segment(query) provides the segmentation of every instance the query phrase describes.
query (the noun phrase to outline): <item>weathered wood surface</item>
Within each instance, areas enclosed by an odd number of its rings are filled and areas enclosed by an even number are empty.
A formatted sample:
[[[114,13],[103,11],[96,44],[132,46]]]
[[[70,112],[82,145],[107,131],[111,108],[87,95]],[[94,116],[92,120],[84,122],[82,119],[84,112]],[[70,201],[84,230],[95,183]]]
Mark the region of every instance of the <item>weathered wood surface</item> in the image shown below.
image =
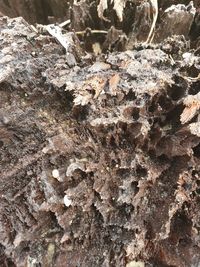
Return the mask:
[[[198,266],[200,252],[199,229],[200,211],[199,203],[200,182],[199,79],[200,60],[198,49],[198,41],[194,38],[195,51],[189,49],[189,28],[184,36],[169,37],[159,44],[146,46],[138,45],[133,42],[134,50],[109,53],[96,57],[83,51],[76,36],[72,33],[65,36],[70,43],[70,51],[66,52],[59,42],[46,33],[42,34],[36,33],[30,25],[21,18],[11,19],[1,16],[0,21],[0,213],[0,266],[34,267],[38,266],[73,267],[77,266],[106,267],[124,267],[129,262],[137,260],[146,266],[170,266],[183,267]],[[113,29],[104,45],[105,49],[116,50],[116,43],[110,46],[110,42],[116,39],[116,33]],[[194,17],[187,23],[193,23]],[[32,19],[37,20],[34,14]]]

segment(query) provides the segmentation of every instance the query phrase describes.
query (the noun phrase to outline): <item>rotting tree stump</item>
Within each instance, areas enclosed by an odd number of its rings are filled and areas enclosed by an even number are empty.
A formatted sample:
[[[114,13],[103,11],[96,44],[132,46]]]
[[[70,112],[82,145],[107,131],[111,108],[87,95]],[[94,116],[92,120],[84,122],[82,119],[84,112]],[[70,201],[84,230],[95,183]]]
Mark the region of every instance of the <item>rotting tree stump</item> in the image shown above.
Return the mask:
[[[138,44],[133,51],[115,52],[96,58],[83,52],[74,35],[72,46],[76,55],[72,64],[61,45],[52,37],[46,34],[37,34],[30,25],[21,18],[11,19],[2,16],[0,23],[0,158],[1,165],[0,176],[0,266],[51,266],[62,267],[111,266],[124,267],[129,261],[138,260],[146,266],[173,266],[180,267],[199,266],[199,218],[200,167],[199,110],[199,66],[200,60],[198,54],[188,54],[188,44],[183,36],[170,37],[160,44],[144,47]]]

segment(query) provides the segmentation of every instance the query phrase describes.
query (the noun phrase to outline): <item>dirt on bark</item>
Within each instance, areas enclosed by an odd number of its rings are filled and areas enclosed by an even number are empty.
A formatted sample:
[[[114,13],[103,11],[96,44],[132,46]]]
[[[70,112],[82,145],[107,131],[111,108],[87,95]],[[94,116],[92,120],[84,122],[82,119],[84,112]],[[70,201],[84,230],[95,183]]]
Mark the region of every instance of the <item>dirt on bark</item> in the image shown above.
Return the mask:
[[[141,267],[145,266],[160,267],[198,267],[200,263],[199,223],[200,219],[200,126],[199,118],[200,96],[199,1],[194,2],[194,6],[188,1],[182,1],[184,5],[171,7],[169,11],[163,12],[173,4],[180,4],[181,1],[160,1],[161,14],[156,27],[153,44],[144,44],[151,25],[150,20],[142,19],[143,6],[128,2],[124,11],[134,10],[135,14],[129,30],[128,23],[129,16],[120,24],[116,17],[114,22],[105,22],[100,19],[96,20],[98,3],[92,5],[89,1],[73,4],[64,1],[59,6],[58,1],[32,1],[33,13],[29,11],[31,5],[26,6],[24,1],[16,1],[14,9],[12,1],[1,1],[0,11],[8,16],[22,15],[27,19],[30,14],[29,22],[49,23],[49,14],[54,16],[53,20],[71,19],[71,24],[64,30],[55,25],[49,27],[38,25],[32,26],[23,18],[0,17],[0,220],[0,266],[27,267],[51,266],[60,267]],[[107,18],[112,18],[113,10],[106,13]],[[68,17],[68,8],[74,16]],[[83,11],[86,17],[80,21]],[[94,29],[100,31],[94,34]]]

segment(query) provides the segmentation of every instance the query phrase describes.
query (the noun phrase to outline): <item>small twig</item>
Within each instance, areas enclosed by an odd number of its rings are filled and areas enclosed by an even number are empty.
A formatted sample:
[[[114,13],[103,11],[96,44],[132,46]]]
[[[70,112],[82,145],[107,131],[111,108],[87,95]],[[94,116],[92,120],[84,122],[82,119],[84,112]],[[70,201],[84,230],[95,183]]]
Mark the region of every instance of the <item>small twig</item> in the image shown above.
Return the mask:
[[[184,77],[187,81],[191,82],[195,82],[199,80],[200,80],[200,74],[196,77],[189,77],[183,76],[183,79]]]
[[[169,57],[171,61],[172,64],[175,65],[175,62],[171,54],[170,53]]]
[[[153,12],[153,20],[149,34],[147,38],[146,43],[148,43],[152,41],[153,39],[152,34],[155,28],[156,23],[158,16],[158,0],[150,0],[152,6]]]
[[[35,26],[34,25],[30,25],[30,27],[34,32],[38,34],[39,33]]]
[[[107,34],[108,32],[109,31],[99,30],[91,30],[90,32],[94,34]],[[86,32],[86,30],[82,31],[80,31],[74,32],[78,35],[84,35]]]
[[[70,24],[71,22],[70,18],[69,20],[67,20],[59,24],[60,27],[62,28]]]

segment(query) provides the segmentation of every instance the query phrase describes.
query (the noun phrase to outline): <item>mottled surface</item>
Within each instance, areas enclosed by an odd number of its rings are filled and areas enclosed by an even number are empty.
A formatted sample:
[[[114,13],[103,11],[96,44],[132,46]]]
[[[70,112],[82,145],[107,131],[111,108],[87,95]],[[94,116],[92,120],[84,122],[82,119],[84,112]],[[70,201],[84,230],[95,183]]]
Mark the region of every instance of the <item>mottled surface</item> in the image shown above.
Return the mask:
[[[149,266],[172,266],[181,267],[198,266],[199,257],[200,183],[200,153],[198,128],[199,114],[198,98],[199,86],[199,57],[192,54],[182,56],[188,49],[184,37],[168,38],[161,46],[144,48],[139,46],[133,51],[118,53],[111,53],[105,58],[99,58],[95,64],[90,57],[84,56],[73,68],[69,67],[67,55],[59,43],[50,36],[36,34],[22,18],[10,19],[4,17],[0,19],[0,199],[0,266],[16,266],[97,267],[124,267],[129,262],[139,260]],[[181,124],[181,113],[184,118]]]

